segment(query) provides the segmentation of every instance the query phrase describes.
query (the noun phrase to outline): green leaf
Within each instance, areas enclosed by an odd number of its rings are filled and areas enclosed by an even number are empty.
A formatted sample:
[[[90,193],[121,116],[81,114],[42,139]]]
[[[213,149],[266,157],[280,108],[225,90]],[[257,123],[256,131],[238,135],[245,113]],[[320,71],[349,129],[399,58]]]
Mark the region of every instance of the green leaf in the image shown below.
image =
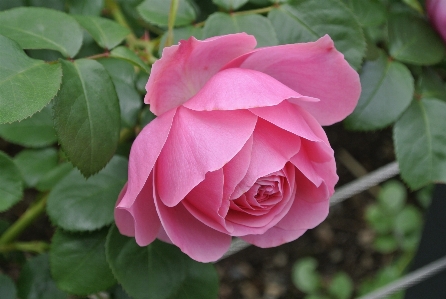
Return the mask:
[[[8,209],[21,200],[23,193],[23,186],[22,177],[20,171],[11,158],[7,155],[0,150],[0,206],[0,213]]]
[[[127,48],[123,46],[119,46],[114,49],[110,52],[110,57],[113,57],[125,60],[140,68],[150,74],[150,70],[146,63],[143,62],[134,52]]]
[[[254,35],[257,41],[257,47],[273,46],[278,44],[276,33],[270,21],[266,18],[260,15],[231,15],[226,13],[216,12],[211,15],[207,20],[203,29],[204,38],[207,38],[220,35],[243,32]]]
[[[59,64],[47,64],[42,61],[29,58],[20,48],[17,43],[5,37],[0,35],[0,123],[6,123],[21,120],[37,112],[47,105],[56,94],[59,88],[62,76],[61,68]]]
[[[175,28],[173,31],[173,45],[178,44],[180,40],[186,40],[193,36],[198,39],[201,40],[203,35],[203,29],[199,27],[191,26],[185,26],[187,27]],[[162,35],[158,52],[160,56],[161,56],[167,37],[167,32],[166,32]]]
[[[5,11],[0,13],[0,34],[1,34],[15,41],[24,49],[48,49],[57,50],[67,57],[74,57],[80,49],[82,42],[82,32],[80,27],[76,21],[71,17],[64,13],[50,9],[34,7],[20,7]]]
[[[212,0],[213,3],[227,11],[234,11],[241,7],[249,1],[247,0]]]
[[[77,234],[65,232],[58,228],[53,238],[50,251],[50,267],[52,276],[61,290],[78,295],[85,295],[102,291],[107,289],[116,283],[115,279],[107,263],[105,253],[105,245],[107,230],[105,229],[91,233]]]
[[[71,162],[86,176],[96,173],[105,166],[112,157],[116,149],[119,138],[120,120],[119,102],[112,82],[105,68],[97,61],[86,59],[81,59],[73,62],[61,61],[64,76],[61,89],[54,101],[54,118],[56,131],[61,145]]]
[[[28,260],[21,270],[18,282],[18,294],[21,299],[66,299],[69,295],[58,289],[54,281],[51,277],[48,254],[42,254]]]
[[[142,18],[147,21],[156,25],[163,26],[168,26],[168,18],[170,9],[170,5],[171,1],[159,0],[145,0],[139,5],[138,5],[137,9]],[[175,26],[182,26],[190,24],[197,18],[196,13],[193,6],[187,0],[183,0],[178,2],[179,3],[175,21]]]
[[[381,236],[377,236],[373,244],[375,250],[376,250],[381,253],[386,254],[393,252],[398,249],[398,243],[394,236],[388,235],[379,235]]]
[[[0,124],[0,137],[8,141],[9,142],[21,145],[25,147],[42,147],[54,144],[57,140],[56,132],[53,126],[51,107],[47,104],[41,111],[36,113],[29,118],[8,124]]]
[[[376,0],[360,0],[362,1],[354,0],[345,0],[346,4],[352,9],[358,20],[363,26],[378,26],[382,24],[386,21],[386,7],[382,1]]]
[[[129,238],[121,235],[114,225],[110,230],[107,240],[107,259],[118,281],[129,294],[136,299],[194,299],[198,298],[203,299],[213,299],[217,298],[218,292],[218,279],[217,274],[213,265],[201,263],[192,260],[184,254],[176,247],[157,240],[145,247],[138,246],[133,238]]]
[[[413,189],[417,189],[432,182],[446,183],[446,103],[435,99],[424,99],[417,101],[413,101],[411,105],[396,123],[393,131],[396,154],[402,177],[409,186]]]
[[[47,149],[31,150],[24,150],[22,151],[14,157],[14,161],[17,166],[20,170],[27,187],[34,187],[44,175],[57,166],[58,155],[57,151],[53,148],[45,148]]]
[[[344,272],[337,272],[333,277],[329,285],[328,290],[328,291],[334,298],[339,299],[350,299],[354,289],[354,285],[352,280],[349,275]]]
[[[101,13],[104,6],[104,0],[68,0],[68,5],[69,13],[71,14],[92,15],[99,16]]]
[[[346,59],[354,69],[359,69],[363,58],[365,54],[366,46],[365,39],[361,27],[353,13],[339,0],[292,0],[287,4],[282,5],[272,10],[268,15],[276,32],[280,44],[315,41],[326,34],[330,35],[334,42],[337,49],[343,53]]]
[[[420,211],[412,205],[407,205],[401,212],[396,215],[395,220],[395,231],[400,234],[405,235],[411,234],[413,232],[420,231],[422,226],[422,217]]]
[[[65,163],[60,164],[53,168],[42,176],[39,181],[36,185],[36,189],[42,192],[51,190],[54,186],[70,172],[73,168],[72,164],[68,162],[63,162]]]
[[[4,274],[0,273],[0,298],[5,299],[16,299],[17,290],[13,281],[10,277]]]
[[[65,0],[28,0],[27,3],[28,6],[44,7],[62,11],[64,10],[65,3]]]
[[[401,182],[394,180],[390,180],[383,185],[379,194],[378,195],[378,200],[380,205],[388,214],[392,216],[401,211],[405,204],[407,196],[407,192],[405,186]]]
[[[109,49],[113,48],[123,41],[126,36],[130,33],[130,30],[113,21],[104,18],[93,16],[87,16],[77,15],[73,16],[79,24],[89,32],[94,39],[102,48]]]
[[[420,98],[434,98],[446,101],[446,86],[443,81],[441,77],[431,68],[424,68],[417,82],[417,93]]]
[[[77,170],[73,170],[63,179],[59,182],[49,194],[47,206],[47,212],[52,222],[63,229],[70,231],[90,231],[98,229],[110,224],[113,222],[113,214],[116,201],[121,190],[127,180],[127,167],[128,163],[126,159],[119,156],[115,156],[106,167],[97,174],[86,180]]]
[[[121,121],[124,126],[128,127],[132,127],[135,125],[138,118],[138,114],[142,104],[142,99],[135,86],[135,71],[133,66],[126,61],[113,58],[107,58],[98,60],[105,68],[109,74],[115,87],[119,99],[121,115]]]
[[[389,33],[389,47],[390,55],[397,60],[408,63],[418,65],[430,65],[438,63],[443,59],[445,52],[445,47],[441,39],[432,28],[427,21],[411,14],[394,14],[389,17],[388,29]]]
[[[294,284],[297,288],[303,292],[308,293],[314,293],[319,287],[321,283],[321,279],[319,275],[316,270],[317,266],[317,259],[310,257],[300,259],[294,264],[292,272],[292,280]]]
[[[410,104],[414,90],[414,81],[410,72],[406,66],[398,62],[389,60],[383,53],[377,60],[366,62],[361,72],[360,77],[362,89],[361,95],[357,106],[352,114],[344,121],[347,128],[355,130],[369,130],[383,128],[396,121],[403,112]]]
[[[365,212],[365,218],[372,228],[378,232],[378,233],[383,234],[391,232],[393,227],[393,218],[389,217],[385,211],[380,206],[376,204],[371,204],[373,205],[368,206]]]

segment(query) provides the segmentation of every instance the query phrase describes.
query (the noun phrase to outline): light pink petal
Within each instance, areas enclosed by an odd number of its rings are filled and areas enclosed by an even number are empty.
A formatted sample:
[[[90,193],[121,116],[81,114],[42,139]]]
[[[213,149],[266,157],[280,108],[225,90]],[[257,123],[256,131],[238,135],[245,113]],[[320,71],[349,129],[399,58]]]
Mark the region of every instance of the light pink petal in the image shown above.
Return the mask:
[[[231,242],[231,236],[217,231],[207,226],[190,214],[185,207],[181,203],[174,207],[166,207],[159,198],[156,198],[156,207],[161,220],[162,225],[169,239],[185,253],[195,260],[202,262],[212,262],[217,260],[229,249]]]
[[[327,217],[329,209],[329,199],[332,194],[325,183],[323,183],[317,187],[298,172],[296,174],[296,197],[291,208],[282,220],[276,226],[286,230],[310,229],[313,228],[322,222]]]
[[[184,206],[193,216],[206,225],[214,229],[227,234],[230,233],[231,227],[226,225],[225,220],[219,213],[220,208],[225,200],[229,206],[229,199],[223,199],[223,193],[224,177],[222,168],[213,172],[208,172],[206,175],[204,180],[193,189],[191,191],[182,202]]]
[[[302,95],[320,99],[320,102],[295,102],[307,110],[323,125],[330,125],[343,119],[353,111],[358,101],[361,90],[359,75],[350,66],[339,51],[335,49],[334,44],[330,37],[326,35],[315,42],[303,43],[260,48],[242,56],[229,63],[225,68],[237,67],[260,71],[276,79]]]
[[[309,140],[315,141],[319,141],[321,140],[309,125],[306,120],[302,114],[307,112],[302,109],[301,107],[294,105],[287,101],[284,101],[275,106],[255,108],[250,109],[254,114],[291,133]]]
[[[120,202],[120,206],[130,208],[145,184],[164,145],[168,136],[176,110],[172,110],[154,119],[154,120],[144,127],[133,143],[131,150],[129,159],[128,180],[127,190]]]
[[[221,168],[233,158],[243,147],[253,133],[257,118],[251,112],[243,110],[229,111],[194,111],[180,106],[177,111],[172,127],[171,132],[157,161],[156,190],[164,204],[171,207],[176,205],[196,186],[204,179],[207,172],[214,171]]]
[[[249,243],[262,248],[266,248],[275,247],[295,240],[301,236],[306,232],[306,229],[298,230],[284,230],[280,228],[276,227],[272,227],[267,231],[263,234],[259,235],[247,235],[240,238],[244,240]]]
[[[225,110],[247,109],[256,107],[273,106],[278,104],[288,98],[296,98],[300,101],[318,101],[316,99],[305,97],[271,77],[261,72],[253,70],[235,68],[231,68],[219,72],[210,79],[196,95],[183,105],[193,110],[202,111]]]
[[[223,199],[229,199],[230,196],[234,191],[236,187],[245,176],[248,170],[249,164],[250,164],[253,141],[252,135],[239,152],[238,152],[236,156],[223,167],[224,176],[224,180]],[[225,213],[221,215],[224,216],[227,214]]]
[[[193,37],[186,40],[181,41],[179,45],[166,48],[163,51],[161,59],[154,63],[152,69],[148,82],[146,86],[147,93],[145,97],[145,103],[150,104],[150,109],[154,114],[159,115],[171,109],[179,106],[188,100],[197,93],[204,84],[228,62],[237,57],[254,49],[256,45],[255,37],[242,33],[217,37],[201,41],[197,40]]]
[[[250,189],[253,184],[261,177],[265,176],[282,169],[289,160],[299,151],[301,143],[301,138],[278,127],[262,119],[258,119],[256,127],[254,131],[253,138],[251,161],[246,175],[240,183],[239,183],[231,197],[234,200]]]
[[[158,239],[164,242],[171,244],[173,244],[171,240],[170,239],[162,226],[161,226],[158,233],[157,238]]]
[[[145,246],[154,241],[157,235],[161,225],[155,206],[153,196],[153,187],[152,189],[153,181],[152,176],[150,176],[144,187],[137,197],[133,204],[129,207],[123,206],[121,201],[119,200],[118,204],[115,210],[115,217],[118,228],[122,234],[129,236],[134,236],[138,245]]]

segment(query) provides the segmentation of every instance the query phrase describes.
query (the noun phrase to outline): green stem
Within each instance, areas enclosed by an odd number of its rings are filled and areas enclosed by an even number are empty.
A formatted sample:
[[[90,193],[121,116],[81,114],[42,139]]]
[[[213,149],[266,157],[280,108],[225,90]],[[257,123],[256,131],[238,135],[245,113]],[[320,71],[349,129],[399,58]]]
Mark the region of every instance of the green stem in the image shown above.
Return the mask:
[[[170,9],[168,19],[168,31],[165,47],[171,46],[173,43],[173,30],[175,22],[177,12],[179,4],[179,0],[171,0]]]
[[[118,4],[113,0],[106,0],[105,2],[105,6],[110,12],[114,19],[120,24],[130,30],[130,32],[127,36],[126,39],[129,44],[130,44],[137,40],[137,38],[133,32],[132,29],[127,21]]]
[[[0,246],[8,244],[12,242],[30,225],[45,211],[46,202],[49,194],[46,194],[29,207],[21,217],[11,226],[4,232],[0,238]]]
[[[49,244],[45,242],[41,241],[32,241],[28,242],[19,242],[1,245],[0,246],[0,252],[3,253],[14,251],[32,252],[41,253],[47,252],[49,248]]]

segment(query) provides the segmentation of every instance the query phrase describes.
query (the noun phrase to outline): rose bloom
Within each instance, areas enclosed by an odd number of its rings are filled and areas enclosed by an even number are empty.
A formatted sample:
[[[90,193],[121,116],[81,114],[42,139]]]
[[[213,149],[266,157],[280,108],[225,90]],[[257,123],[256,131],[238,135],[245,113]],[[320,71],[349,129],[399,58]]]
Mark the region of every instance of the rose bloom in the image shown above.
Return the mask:
[[[147,84],[145,102],[158,117],[142,129],[134,142],[130,153],[128,182],[119,196],[115,211],[116,224],[122,234],[134,237],[140,246],[146,246],[157,238],[174,244],[193,259],[203,262],[216,261],[227,251],[234,235],[259,247],[271,247],[295,240],[307,230],[315,227],[326,218],[329,208],[329,200],[338,179],[333,152],[321,125],[330,125],[343,119],[353,111],[360,94],[359,76],[336,49],[330,37],[325,36],[315,42],[268,47],[255,49],[256,41],[253,36],[242,33],[215,37],[200,41],[192,37],[164,50],[161,59],[154,64]]]
[[[431,22],[436,29],[440,34],[445,42],[446,42],[446,0],[427,0],[426,3],[427,11]]]

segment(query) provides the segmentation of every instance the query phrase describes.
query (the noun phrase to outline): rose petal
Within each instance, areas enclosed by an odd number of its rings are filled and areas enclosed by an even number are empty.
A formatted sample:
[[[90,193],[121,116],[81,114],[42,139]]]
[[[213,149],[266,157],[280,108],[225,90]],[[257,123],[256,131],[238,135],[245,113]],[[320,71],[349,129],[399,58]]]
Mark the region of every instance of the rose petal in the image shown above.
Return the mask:
[[[227,201],[229,204],[229,199],[223,199],[223,193],[224,177],[222,168],[216,171],[207,173],[204,180],[193,189],[191,191],[182,202],[184,206],[193,216],[206,225],[214,229],[228,234],[232,229],[230,223],[227,227],[224,217],[219,215],[219,210],[222,205],[222,201]]]
[[[266,248],[275,247],[295,240],[301,236],[306,232],[306,229],[298,230],[284,230],[277,227],[273,227],[264,233],[260,235],[250,235],[239,237],[249,243],[262,248]]]
[[[154,114],[159,115],[171,109],[179,106],[195,95],[206,82],[210,78],[224,65],[233,59],[255,48],[256,42],[255,37],[242,33],[217,37],[201,41],[197,40],[193,37],[187,40],[181,41],[179,46],[174,46],[163,49],[162,58],[153,64],[152,70],[146,87],[147,93],[145,97],[145,103],[150,104],[150,109]]]
[[[288,212],[277,225],[277,227],[287,230],[310,229],[318,225],[327,217],[329,210],[329,199],[332,194],[328,189],[325,183],[323,183],[318,187],[306,179],[301,173],[297,172],[296,175],[296,185],[297,183],[296,197],[291,207]]]
[[[318,137],[302,115],[304,113],[305,113],[301,107],[292,104],[287,101],[283,101],[277,105],[268,107],[253,108],[249,110],[256,115],[289,132],[309,140],[316,141],[322,140]]]
[[[121,233],[128,236],[134,236],[138,245],[145,246],[154,241],[157,235],[161,225],[155,206],[153,196],[153,180],[152,175],[150,175],[147,182],[144,187],[138,195],[132,206],[128,207],[123,205],[123,204],[120,200],[115,210],[115,217],[117,226]]]
[[[165,143],[171,127],[176,110],[172,110],[156,118],[143,128],[133,143],[130,154],[128,172],[128,183],[127,190],[120,202],[120,207],[131,207],[144,186]]]
[[[171,132],[157,161],[156,190],[163,203],[170,207],[177,205],[188,193],[204,179],[207,172],[216,170],[221,168],[228,162],[240,151],[252,134],[256,123],[257,119],[251,112],[242,110],[230,111],[194,111],[180,106],[177,111],[172,127]]]
[[[343,54],[336,50],[330,37],[326,35],[315,42],[303,43],[260,48],[241,56],[228,64],[223,68],[232,68],[237,67],[260,71],[276,79],[302,95],[320,99],[320,102],[304,102],[300,101],[296,103],[312,114],[322,125],[330,125],[343,119],[353,111],[358,101],[361,90],[359,75],[350,66],[344,58]]]
[[[260,178],[282,169],[289,160],[299,151],[301,143],[300,137],[299,137],[276,126],[262,119],[258,119],[256,127],[254,131],[253,138],[251,161],[246,175],[236,188],[231,196],[232,200],[237,198],[250,189],[253,184]]]
[[[210,79],[197,94],[183,105],[190,109],[200,111],[227,110],[245,109],[257,107],[272,106],[276,105],[288,98],[296,98],[302,101],[318,101],[317,99],[305,97],[271,77],[264,73],[253,70],[235,68],[231,68],[219,72]]]
[[[161,200],[157,197],[155,201],[157,210],[161,220],[162,225],[169,239],[185,253],[195,260],[202,262],[212,262],[217,260],[229,249],[231,242],[231,236],[217,231],[207,226],[200,221],[193,217],[181,203],[174,207],[166,207]]]
[[[236,187],[245,176],[248,170],[249,164],[250,164],[253,141],[252,135],[242,148],[233,159],[228,162],[223,168],[224,180],[223,198],[228,200],[230,196],[234,191]],[[224,214],[220,215],[225,216],[227,212],[227,209]]]

